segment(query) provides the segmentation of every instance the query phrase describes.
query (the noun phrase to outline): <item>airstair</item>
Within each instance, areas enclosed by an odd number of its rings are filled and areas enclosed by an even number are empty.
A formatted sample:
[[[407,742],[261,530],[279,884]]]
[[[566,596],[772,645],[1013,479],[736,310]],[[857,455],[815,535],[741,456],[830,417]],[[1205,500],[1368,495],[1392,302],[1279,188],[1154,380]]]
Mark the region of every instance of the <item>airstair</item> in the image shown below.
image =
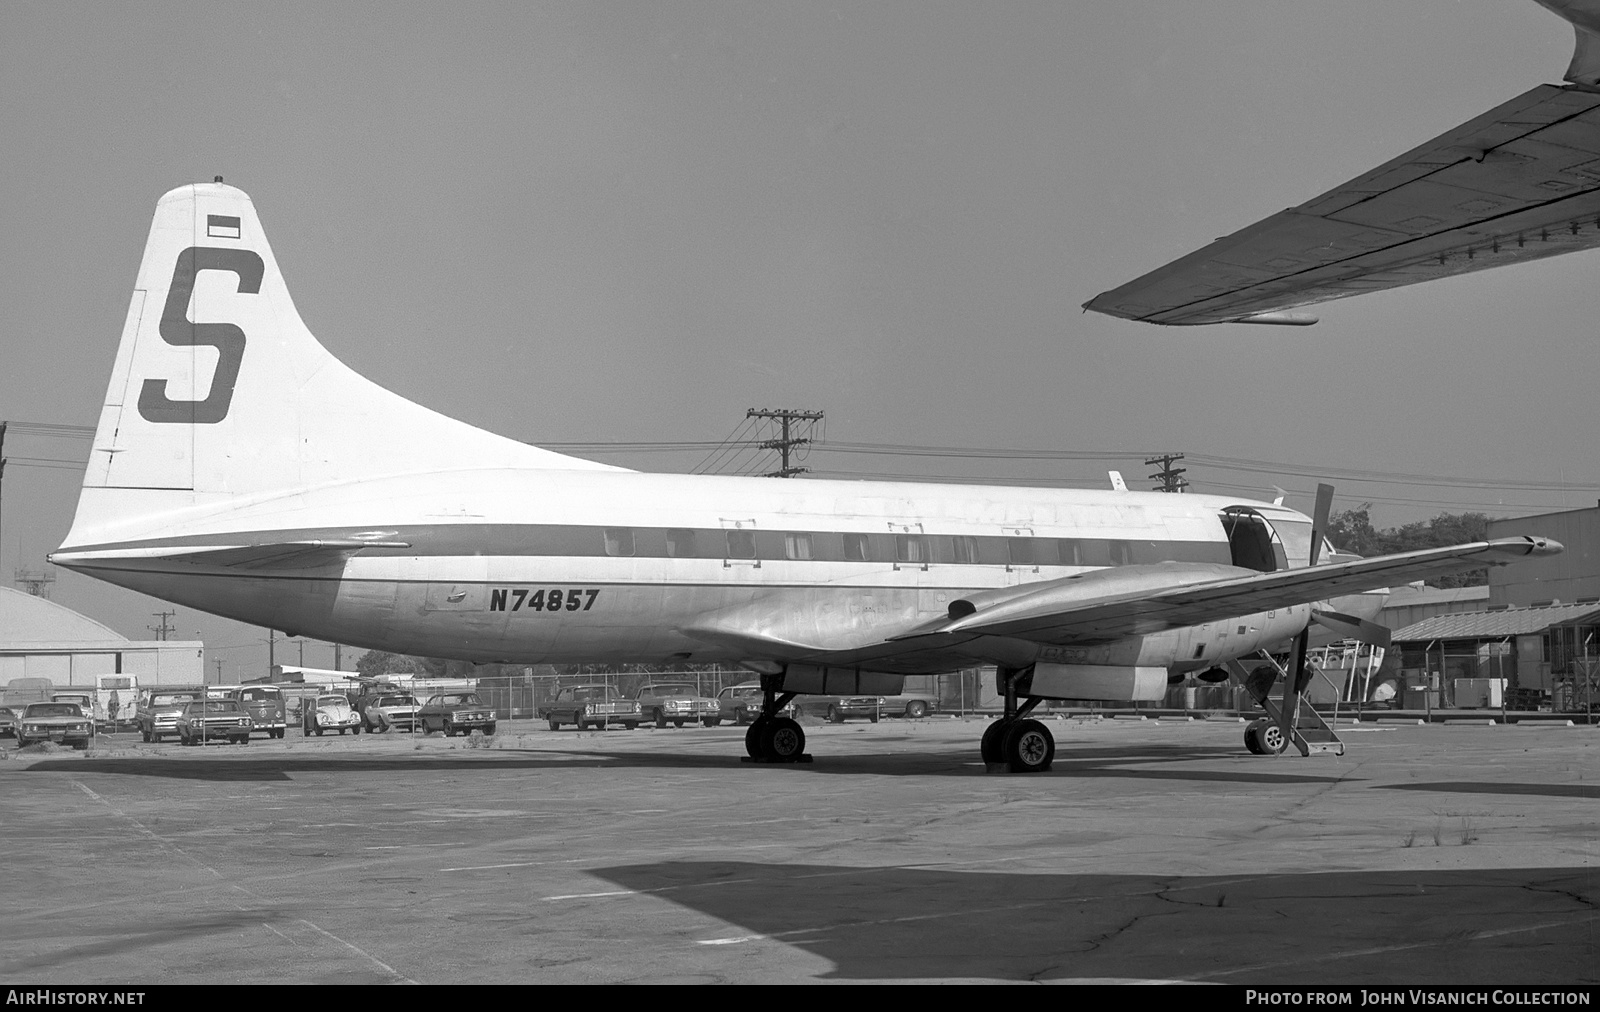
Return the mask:
[[[1263,667],[1248,672],[1239,660],[1229,661],[1229,668],[1254,700],[1267,714],[1265,722],[1287,732],[1288,741],[1273,748],[1271,734],[1264,736],[1269,751],[1281,752],[1287,744],[1293,744],[1302,756],[1317,754],[1344,755],[1345,746],[1335,730],[1305,698],[1305,691],[1313,675],[1324,677],[1318,667],[1308,659],[1298,685],[1283,665],[1271,655],[1263,653],[1258,658],[1270,666],[1271,678],[1265,677]],[[1281,678],[1286,689],[1279,700],[1272,699],[1272,690]]]

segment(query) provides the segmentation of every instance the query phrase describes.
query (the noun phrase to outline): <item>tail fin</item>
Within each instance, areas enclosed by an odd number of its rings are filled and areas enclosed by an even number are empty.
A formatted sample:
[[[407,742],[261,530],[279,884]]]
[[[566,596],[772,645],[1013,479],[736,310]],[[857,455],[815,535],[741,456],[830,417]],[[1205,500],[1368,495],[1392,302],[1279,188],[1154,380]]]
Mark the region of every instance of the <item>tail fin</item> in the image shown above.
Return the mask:
[[[254,208],[244,191],[219,183],[181,186],[160,198],[129,308],[69,543],[92,541],[91,531],[145,516],[234,496],[293,489],[348,479],[461,467],[611,468],[525,445],[438,414],[378,386],[344,366],[320,345],[298,316]]]

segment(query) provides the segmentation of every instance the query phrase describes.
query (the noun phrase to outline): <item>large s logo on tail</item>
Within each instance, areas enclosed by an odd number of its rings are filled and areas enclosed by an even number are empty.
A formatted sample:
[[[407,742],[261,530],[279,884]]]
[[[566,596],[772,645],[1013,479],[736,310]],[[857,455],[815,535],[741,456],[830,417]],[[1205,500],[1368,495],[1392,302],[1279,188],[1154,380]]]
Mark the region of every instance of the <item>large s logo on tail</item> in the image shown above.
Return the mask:
[[[191,247],[179,253],[159,327],[160,336],[167,344],[179,347],[207,346],[216,347],[219,357],[206,399],[197,401],[170,400],[166,395],[167,379],[146,379],[141,389],[138,405],[141,416],[153,423],[213,424],[222,421],[228,413],[246,343],[243,329],[231,323],[196,323],[188,320],[188,307],[199,271],[207,270],[229,271],[239,276],[237,291],[242,294],[259,294],[265,266],[259,254],[247,249]]]

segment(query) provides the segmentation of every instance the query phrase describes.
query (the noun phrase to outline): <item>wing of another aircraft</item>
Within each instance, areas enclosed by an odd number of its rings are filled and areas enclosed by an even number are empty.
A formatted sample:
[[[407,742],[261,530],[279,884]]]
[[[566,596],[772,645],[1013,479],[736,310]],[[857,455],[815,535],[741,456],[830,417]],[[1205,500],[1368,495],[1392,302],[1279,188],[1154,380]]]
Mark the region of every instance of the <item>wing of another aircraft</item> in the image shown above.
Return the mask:
[[[1543,85],[1299,206],[1287,209],[1089,301],[1084,309],[1165,326],[1237,322],[1308,324],[1316,317],[1284,312],[1314,303],[1600,246],[1600,93],[1580,87]]]

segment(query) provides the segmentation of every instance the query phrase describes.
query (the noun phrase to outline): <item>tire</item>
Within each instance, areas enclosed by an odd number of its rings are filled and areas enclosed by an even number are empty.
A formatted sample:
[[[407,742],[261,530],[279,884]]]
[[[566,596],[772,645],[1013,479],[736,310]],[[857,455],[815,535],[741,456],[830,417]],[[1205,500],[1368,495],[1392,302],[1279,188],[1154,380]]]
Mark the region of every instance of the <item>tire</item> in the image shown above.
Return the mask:
[[[1005,732],[1008,728],[1010,721],[1006,718],[1002,717],[989,725],[983,733],[980,744],[980,751],[983,761],[987,764],[998,764],[1004,762],[1002,747]]]
[[[151,731],[145,730],[142,733],[142,741],[149,744],[152,740]]]
[[[759,743],[760,734],[765,722],[762,719],[758,718],[749,724],[745,736],[745,745],[748,755],[755,760],[761,758]]]
[[[874,714],[869,715],[870,722],[874,724],[878,723],[880,718],[878,714],[874,713]]]
[[[446,738],[454,736],[456,732],[452,727],[450,720],[447,718],[443,718],[441,725],[442,732]],[[580,719],[580,729],[583,727]]]
[[[1278,755],[1285,751],[1289,742],[1287,737],[1277,723],[1268,719],[1261,719],[1250,723],[1245,733],[1245,745],[1252,754],[1261,755]]]
[[[234,743],[240,745],[249,745],[249,739],[247,736],[245,737],[234,738]]]
[[[721,717],[708,717],[702,719],[701,724],[706,727],[715,727],[721,724]]]
[[[1031,719],[1022,719],[1014,722],[1005,735],[1003,746],[1005,760],[1013,773],[1031,773],[1048,771],[1051,767],[1055,751],[1055,743],[1049,730],[1041,722]]]
[[[315,734],[318,736],[323,736],[325,730],[322,726],[315,727]]]
[[[624,723],[624,728],[629,731],[636,730],[639,726],[639,722],[629,721]]]
[[[559,731],[561,724],[553,715],[548,718],[548,726],[551,731]]]
[[[845,720],[843,716],[834,705],[829,705],[826,714],[826,720],[831,723],[841,723]]]
[[[491,736],[495,734],[497,725],[494,723],[488,723],[483,729],[483,734],[486,736]]]
[[[680,719],[676,719],[672,721],[673,726],[680,729],[685,726],[685,721]]]
[[[655,725],[658,729],[664,729],[667,725],[666,718],[661,710],[658,708],[653,711],[653,718]]]
[[[359,723],[351,728],[352,736],[359,736],[362,732],[362,727]]]
[[[906,705],[904,715],[910,719],[919,719],[927,716],[928,708],[926,702],[915,700],[910,702]]]
[[[802,727],[795,721],[789,718],[777,717],[763,725],[758,744],[762,757],[772,762],[795,762],[804,753],[805,735]]]

